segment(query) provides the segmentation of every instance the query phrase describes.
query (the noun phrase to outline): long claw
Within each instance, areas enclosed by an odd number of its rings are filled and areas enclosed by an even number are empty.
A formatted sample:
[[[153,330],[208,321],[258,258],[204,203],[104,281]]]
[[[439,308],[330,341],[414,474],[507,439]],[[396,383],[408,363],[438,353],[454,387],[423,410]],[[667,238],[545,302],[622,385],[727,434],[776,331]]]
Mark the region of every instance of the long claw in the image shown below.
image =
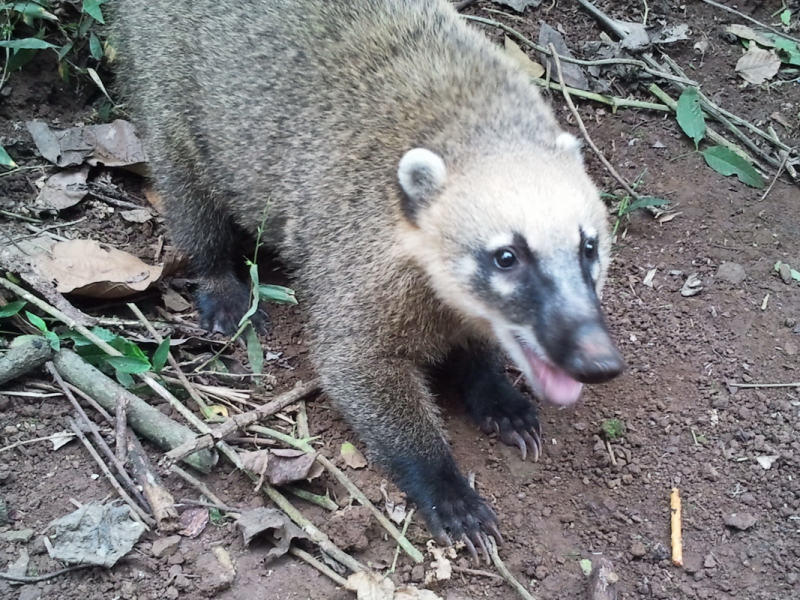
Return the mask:
[[[484,560],[487,565],[491,564],[489,553],[487,549],[487,546],[484,540],[484,535],[480,533],[475,536],[475,540],[479,547],[484,558]]]
[[[530,449],[533,454],[533,461],[538,462],[540,454],[540,449],[539,442],[525,430],[522,435],[528,448]]]
[[[476,564],[479,563],[479,558],[475,546],[470,538],[466,534],[462,534],[462,540],[465,544],[473,560]]]
[[[441,546],[452,546],[452,541],[446,532],[443,531],[433,536],[433,537],[437,544]]]
[[[521,453],[521,457],[522,461],[525,461],[527,456],[527,450],[526,441],[517,433],[515,433],[514,438],[519,448]]]
[[[499,546],[503,544],[503,538],[497,526],[497,524],[493,523],[488,523],[485,527],[488,532],[493,536]]]

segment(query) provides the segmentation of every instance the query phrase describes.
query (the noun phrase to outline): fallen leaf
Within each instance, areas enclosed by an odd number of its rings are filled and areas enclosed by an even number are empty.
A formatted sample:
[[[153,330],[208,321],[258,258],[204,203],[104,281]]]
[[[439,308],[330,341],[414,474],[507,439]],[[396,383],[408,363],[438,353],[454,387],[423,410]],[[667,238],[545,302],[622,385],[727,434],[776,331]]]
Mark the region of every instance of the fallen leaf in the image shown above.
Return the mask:
[[[141,166],[148,161],[143,145],[136,135],[132,124],[123,120],[116,120],[112,123],[71,128],[66,130],[53,130],[45,123],[38,121],[31,121],[26,124],[40,153],[46,159],[60,167],[78,166],[85,162],[92,166],[103,165],[109,167],[130,167],[133,171],[141,172]]]
[[[677,41],[688,40],[689,27],[687,23],[682,23],[665,27],[661,30],[651,36],[652,43],[660,44],[673,43]]]
[[[699,52],[703,55],[707,52],[709,45],[708,38],[704,37],[699,40],[693,45],[693,49]]]
[[[277,544],[268,552],[267,557],[279,557],[288,552],[292,539],[309,539],[308,535],[293,523],[280,511],[276,509],[263,507],[244,512],[240,515],[237,523],[242,532],[245,545],[249,545],[254,537],[266,532],[271,533]]]
[[[530,59],[528,55],[510,38],[506,35],[504,42],[504,48],[507,55],[511,58],[522,68],[525,73],[534,78],[540,78],[544,75],[545,71],[544,67],[538,63]]]
[[[362,453],[350,442],[344,442],[341,447],[340,453],[345,463],[350,467],[354,469],[358,469],[366,467],[368,463]]]
[[[455,552],[452,546],[444,547],[440,547],[433,543],[433,540],[429,540],[427,547],[428,551],[433,555],[434,559],[431,563],[431,569],[426,571],[424,580],[426,585],[439,581],[448,580],[452,578],[452,565],[449,559],[445,555],[449,549],[452,553],[451,558],[455,558]]]
[[[129,507],[125,505],[107,504],[100,504],[92,502],[65,516],[50,522],[52,547],[48,549],[51,558],[70,564],[90,564],[109,568],[130,551],[145,531],[144,525],[132,519]]]
[[[264,450],[252,451],[239,454],[244,469],[249,470],[260,476],[260,478],[256,485],[256,491],[263,485],[263,481],[266,474],[270,458],[269,450]]]
[[[146,209],[132,209],[130,210],[124,210],[119,213],[122,218],[126,221],[136,223],[144,223],[150,220],[153,216],[150,210]]]
[[[267,473],[271,484],[277,486],[284,485],[298,481],[309,479],[312,468],[315,464],[318,453],[293,450],[276,449],[271,451],[271,455],[268,464]]]
[[[754,41],[761,46],[767,48],[771,48],[775,46],[774,42],[771,39],[747,26],[738,24],[732,24],[725,28],[726,32],[734,35],[740,38]]]
[[[741,182],[758,189],[764,188],[765,184],[764,179],[754,167],[741,156],[732,150],[722,146],[713,146],[704,149],[701,153],[709,166],[719,173],[725,176],[736,175]]]
[[[568,47],[562,35],[557,31],[545,23],[542,22],[538,40],[538,44],[546,48],[552,43],[559,57],[563,57],[574,58]],[[582,68],[577,64],[561,61],[562,73],[566,85],[577,89],[588,90],[588,82]],[[554,79],[557,80],[557,71],[554,63],[550,68]],[[545,65],[552,63],[552,58],[545,55],[543,58]]]
[[[209,509],[205,507],[190,507],[180,514],[180,523],[182,528],[178,532],[179,535],[190,538],[195,538],[203,532],[210,519]]]
[[[774,50],[766,50],[757,46],[756,44],[751,43],[747,51],[738,61],[735,69],[745,81],[754,85],[758,85],[773,78],[780,68],[781,64],[781,60]]]
[[[192,304],[185,299],[178,292],[171,288],[167,288],[163,295],[164,306],[171,312],[183,312],[191,308]]]
[[[382,577],[380,574],[363,571],[359,571],[349,576],[344,588],[357,593],[357,600],[394,600],[395,585],[390,579]]]
[[[642,284],[648,287],[653,287],[653,280],[655,275],[657,271],[657,268],[653,268],[647,273],[642,282]]]
[[[583,559],[578,562],[583,573],[587,577],[591,575],[593,568],[592,563],[590,559]]]
[[[206,419],[225,419],[229,418],[229,412],[227,407],[223,405],[210,405],[203,408],[203,414]]]
[[[768,470],[772,467],[771,466],[781,457],[778,455],[771,455],[767,456],[760,456],[756,457],[756,460],[763,469]]]
[[[531,7],[536,8],[542,4],[543,0],[493,0],[498,4],[507,6],[518,12],[523,12],[526,8]]]
[[[399,524],[403,523],[407,514],[405,502],[398,502],[396,503],[391,500],[386,489],[386,482],[385,480],[381,482],[380,489],[384,499],[385,509],[390,519],[396,523]]]
[[[60,433],[55,434],[51,437],[51,441],[53,444],[53,450],[55,451],[59,449],[74,439],[75,435],[71,433],[65,431]]]
[[[27,549],[23,547],[19,551],[20,555],[18,559],[12,563],[9,564],[4,574],[9,576],[18,578],[26,576],[30,559],[29,554]]]
[[[680,292],[682,296],[687,297],[695,296],[701,292],[703,288],[702,283],[697,273],[689,275]]]
[[[78,170],[66,170],[50,176],[39,193],[34,203],[35,208],[41,210],[62,210],[73,206],[82,200],[89,193],[86,184],[89,172],[89,167],[85,166]]]
[[[56,283],[56,289],[61,293],[73,293],[77,295],[106,299],[122,298],[145,290],[159,279],[162,273],[162,267],[148,265],[133,255],[99,243],[93,240],[73,240],[53,243],[49,252],[42,252],[34,257],[32,262],[35,269],[39,274]]]

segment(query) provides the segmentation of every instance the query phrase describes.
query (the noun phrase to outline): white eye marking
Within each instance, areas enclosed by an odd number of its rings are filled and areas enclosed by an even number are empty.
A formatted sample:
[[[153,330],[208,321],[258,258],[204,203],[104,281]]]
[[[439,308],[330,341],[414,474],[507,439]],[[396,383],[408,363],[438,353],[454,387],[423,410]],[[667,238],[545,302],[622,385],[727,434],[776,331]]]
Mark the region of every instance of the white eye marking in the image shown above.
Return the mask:
[[[490,280],[490,285],[493,291],[502,296],[505,297],[511,296],[516,290],[516,285],[501,274],[495,274]]]
[[[469,279],[478,271],[478,264],[474,257],[470,255],[466,255],[459,259],[456,265],[456,273],[465,280]]]
[[[487,249],[494,250],[504,247],[513,245],[514,237],[512,233],[508,232],[504,232],[497,235],[491,238],[486,245]]]

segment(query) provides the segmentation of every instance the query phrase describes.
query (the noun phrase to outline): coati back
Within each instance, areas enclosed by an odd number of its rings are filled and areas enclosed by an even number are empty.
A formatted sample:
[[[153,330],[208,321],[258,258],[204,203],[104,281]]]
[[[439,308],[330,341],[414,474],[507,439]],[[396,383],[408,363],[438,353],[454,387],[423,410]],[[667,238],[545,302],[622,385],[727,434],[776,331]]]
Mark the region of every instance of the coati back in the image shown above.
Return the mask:
[[[231,252],[240,231],[255,232],[266,214],[264,239],[294,268],[295,286],[309,313],[308,333],[315,364],[328,395],[368,446],[370,452],[418,506],[437,540],[465,539],[472,551],[484,532],[498,533],[494,513],[462,477],[450,452],[427,379],[431,367],[443,368],[481,428],[539,457],[540,429],[534,406],[503,376],[502,350],[513,359],[541,398],[564,405],[577,401],[583,383],[602,382],[619,374],[624,364],[608,335],[598,300],[610,257],[606,211],[584,169],[577,140],[561,131],[536,90],[502,52],[466,24],[444,0],[116,0],[115,34],[122,66],[120,77],[148,143],[155,182],[165,201],[170,229],[177,245],[188,254],[199,285],[197,300],[202,325],[213,331],[232,332],[248,306],[248,286],[234,274],[241,259]]]

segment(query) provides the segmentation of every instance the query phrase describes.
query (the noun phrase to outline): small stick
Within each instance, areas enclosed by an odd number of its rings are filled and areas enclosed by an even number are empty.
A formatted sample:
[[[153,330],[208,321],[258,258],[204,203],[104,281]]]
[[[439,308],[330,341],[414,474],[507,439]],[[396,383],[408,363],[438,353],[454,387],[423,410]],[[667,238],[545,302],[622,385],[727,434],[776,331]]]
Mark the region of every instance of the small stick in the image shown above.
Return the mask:
[[[783,159],[780,165],[767,189],[761,197],[760,201],[764,201],[773,188],[776,182],[780,176],[787,164],[789,157],[794,150],[794,148],[789,151],[783,153]]]
[[[46,574],[35,576],[17,576],[4,573],[0,573],[0,579],[22,583],[33,583],[45,581],[71,572],[97,566],[90,564],[78,564]]]
[[[470,575],[496,579],[503,579],[502,577],[496,574],[487,571],[463,567],[456,565],[451,565],[452,570],[459,573]]]
[[[199,480],[180,467],[174,464],[170,466],[170,471],[178,475],[191,485],[197,489],[212,502],[221,507],[226,506],[208,487],[205,483]]]
[[[223,504],[219,504],[212,502],[207,502],[188,499],[181,499],[180,504],[203,507],[214,508],[227,513],[233,513],[237,514],[241,513],[241,509],[234,508]]]
[[[297,425],[297,436],[301,439],[308,439],[311,437],[309,429],[308,417],[305,400],[301,400],[298,404],[298,409],[296,421]]]
[[[408,513],[404,521],[403,526],[401,534],[404,538],[411,521],[415,509],[411,509]],[[397,560],[398,560],[401,548],[399,544],[398,544],[395,549],[392,565],[389,572],[394,572],[396,567]]]
[[[701,0],[710,5],[736,15],[741,18],[750,21],[750,22],[797,43],[800,43],[800,39],[791,36],[775,28],[765,24],[737,10],[711,0]]]
[[[24,440],[18,441],[7,446],[0,448],[0,453],[16,448],[16,447],[40,442],[59,439],[67,436],[71,438],[74,437],[74,434],[63,432],[52,435],[28,440]]]
[[[153,513],[160,531],[172,532],[180,528],[180,520],[173,497],[163,484],[160,478],[153,468],[141,444],[132,430],[126,428],[123,432],[123,441],[135,476],[140,485]]]
[[[318,454],[316,460],[321,464],[345,487],[349,494],[363,506],[368,507],[379,522],[392,537],[415,562],[422,563],[424,559],[421,553],[415,548],[411,542],[400,533],[394,525],[363,493],[358,487],[353,484],[347,476],[322,454]],[[269,428],[258,426],[251,426],[250,429],[257,432],[277,439],[291,446],[307,452],[316,451],[305,441],[296,439]]]
[[[107,423],[112,424],[116,421],[112,418],[108,411],[89,395],[79,388],[68,382],[65,382],[66,387],[71,391],[80,396],[96,410],[103,418]]]
[[[191,397],[202,411],[208,408],[208,404],[202,397],[193,383],[189,381],[169,349],[168,348],[167,358],[168,362],[175,370],[178,378]],[[126,305],[137,317],[156,341],[158,344],[162,344],[163,338],[137,306],[131,302]]]
[[[681,521],[681,502],[679,488],[673,488],[670,496],[671,518],[671,533],[672,561],[675,566],[682,567],[683,563],[682,532],[681,531],[682,526]]]
[[[573,102],[564,82],[560,58],[555,50],[554,44],[550,43],[549,46],[555,63],[559,81],[561,84],[564,97],[584,137],[589,145],[606,168],[622,186],[631,198],[638,200],[639,196],[628,183],[625,179],[621,177],[592,140]]]
[[[618,464],[613,450],[609,440],[606,440],[606,447],[612,463],[615,467]]]
[[[752,389],[757,388],[775,388],[796,387],[800,387],[800,380],[799,382],[787,383],[742,383],[732,382],[728,384],[732,387],[747,389],[748,388]]]
[[[73,431],[79,438],[87,449],[111,484],[122,498],[132,510],[132,516],[146,526],[148,530],[156,525],[154,519],[140,508],[126,492],[110,471],[95,449],[74,420],[70,420],[70,426]]]
[[[322,496],[302,489],[295,486],[285,485],[287,486],[282,486],[283,489],[296,496],[332,512],[338,511],[339,507],[328,495]]]
[[[303,560],[337,583],[340,586],[344,587],[347,582],[346,580],[331,569],[308,553],[294,546],[290,546],[288,552],[293,555]]]
[[[572,95],[606,104],[612,107],[612,112],[616,112],[616,108],[636,108],[654,110],[665,112],[669,112],[670,108],[663,104],[654,103],[628,99],[591,92],[570,87],[567,87],[568,92]],[[561,85],[555,82],[543,79],[531,77],[530,81],[538,86],[558,91],[562,90]]]
[[[128,459],[127,451],[126,434],[127,426],[127,415],[128,399],[126,396],[120,395],[117,399],[115,414],[115,453],[118,463],[124,465]]]
[[[494,565],[498,570],[510,586],[515,589],[522,598],[526,600],[536,600],[514,577],[506,567],[499,556],[497,546],[493,536],[487,536],[488,548]]]

